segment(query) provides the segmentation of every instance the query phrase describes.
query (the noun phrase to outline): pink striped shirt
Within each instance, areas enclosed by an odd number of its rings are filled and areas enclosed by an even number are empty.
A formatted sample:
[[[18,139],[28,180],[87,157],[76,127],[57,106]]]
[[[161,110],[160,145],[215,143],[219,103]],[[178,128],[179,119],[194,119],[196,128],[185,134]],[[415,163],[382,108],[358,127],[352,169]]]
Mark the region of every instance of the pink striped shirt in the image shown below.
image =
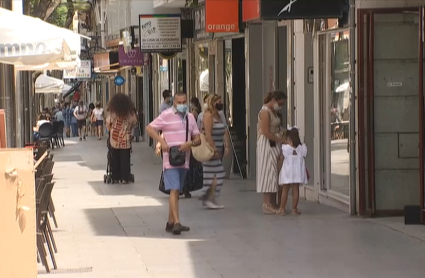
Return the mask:
[[[173,107],[164,111],[153,121],[149,125],[155,129],[155,130],[162,131],[164,138],[167,143],[169,147],[181,145],[186,142],[186,118],[183,118],[181,114]],[[191,141],[192,136],[196,136],[200,134],[196,121],[194,117],[191,113],[186,113],[189,121],[188,135],[188,141]],[[189,168],[190,152],[189,150],[186,154],[186,160],[184,166],[176,167],[170,165],[168,152],[163,154],[163,169],[180,168]]]

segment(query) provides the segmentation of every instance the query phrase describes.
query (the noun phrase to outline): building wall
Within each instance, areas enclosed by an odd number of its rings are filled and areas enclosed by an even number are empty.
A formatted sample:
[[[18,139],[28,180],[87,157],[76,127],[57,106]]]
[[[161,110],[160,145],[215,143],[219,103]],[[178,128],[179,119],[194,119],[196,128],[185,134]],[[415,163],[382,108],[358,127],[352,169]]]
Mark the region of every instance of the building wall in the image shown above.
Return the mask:
[[[383,0],[385,1],[379,0],[356,0],[355,3],[356,3],[356,7],[357,9],[362,8],[382,8],[403,7],[413,7],[418,6],[425,5],[425,1],[423,0]]]

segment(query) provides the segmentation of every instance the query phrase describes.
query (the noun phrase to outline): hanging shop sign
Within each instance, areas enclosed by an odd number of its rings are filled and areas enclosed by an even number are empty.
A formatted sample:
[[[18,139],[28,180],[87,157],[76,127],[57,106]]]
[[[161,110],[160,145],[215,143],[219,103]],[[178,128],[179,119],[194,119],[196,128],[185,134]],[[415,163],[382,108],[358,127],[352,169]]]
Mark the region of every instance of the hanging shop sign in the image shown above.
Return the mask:
[[[151,14],[149,15],[139,15],[140,51],[147,53],[170,52],[182,52],[181,23],[181,14]]]
[[[307,19],[330,18],[341,18],[343,14],[343,7],[345,0],[323,0],[319,1],[315,0],[282,0],[278,1],[274,0],[260,0],[260,14],[262,19],[270,20],[293,19]],[[243,0],[248,2],[251,0]]]
[[[234,33],[239,32],[239,0],[229,0],[225,1],[209,0],[205,0],[205,9],[206,13],[205,17],[206,23],[205,25],[207,33]]]
[[[120,86],[122,86],[125,82],[125,78],[121,76],[116,76],[114,80],[115,85]]]
[[[63,78],[66,79],[91,79],[92,75],[92,64],[90,60],[80,60],[78,64],[77,68],[69,69],[65,69],[63,73]]]
[[[119,46],[118,52],[119,64],[121,66],[143,66],[144,64],[144,57],[143,53],[141,53],[139,48],[134,48],[125,53],[124,48],[123,46]]]
[[[260,0],[242,0],[242,19],[244,22],[259,19],[260,17]]]
[[[194,27],[194,33],[193,40],[194,42],[199,41],[209,40],[213,38],[213,33],[210,33],[206,32],[206,18],[205,14],[206,10],[205,8],[205,4],[200,4],[200,5],[193,9]]]

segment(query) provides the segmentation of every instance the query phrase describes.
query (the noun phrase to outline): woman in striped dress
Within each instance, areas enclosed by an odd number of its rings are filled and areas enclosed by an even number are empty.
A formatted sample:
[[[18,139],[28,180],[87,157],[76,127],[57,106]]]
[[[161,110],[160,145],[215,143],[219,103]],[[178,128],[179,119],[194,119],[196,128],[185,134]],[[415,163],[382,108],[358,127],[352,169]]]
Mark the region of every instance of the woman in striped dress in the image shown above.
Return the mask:
[[[264,104],[258,116],[257,133],[257,148],[256,152],[257,158],[257,193],[263,193],[263,204],[262,209],[264,214],[275,214],[278,210],[272,206],[272,198],[278,190],[278,178],[279,172],[278,165],[278,161],[281,151],[281,145],[284,141],[281,125],[281,121],[278,115],[278,111],[284,106],[287,97],[285,93],[280,91],[275,91],[267,94],[264,100]]]
[[[204,193],[202,199],[204,205],[211,209],[222,209],[225,207],[218,204],[217,200],[225,178],[225,171],[222,162],[223,155],[227,155],[229,153],[230,141],[228,131],[224,122],[220,116],[219,111],[223,111],[223,103],[220,96],[216,95],[212,95],[207,102],[208,106],[204,114],[203,123],[203,129],[206,139],[210,146],[214,149],[215,153],[211,160],[203,163],[203,177]]]

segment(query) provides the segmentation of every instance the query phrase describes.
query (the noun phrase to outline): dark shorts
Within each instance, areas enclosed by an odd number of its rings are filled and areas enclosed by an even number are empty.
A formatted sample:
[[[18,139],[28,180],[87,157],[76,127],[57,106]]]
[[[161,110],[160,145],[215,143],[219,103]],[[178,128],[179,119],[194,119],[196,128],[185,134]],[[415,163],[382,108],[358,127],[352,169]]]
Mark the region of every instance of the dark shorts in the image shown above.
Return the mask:
[[[85,119],[83,120],[79,120],[77,121],[78,125],[78,128],[81,128],[86,126],[86,120]]]
[[[103,126],[103,120],[96,120],[96,126]]]

